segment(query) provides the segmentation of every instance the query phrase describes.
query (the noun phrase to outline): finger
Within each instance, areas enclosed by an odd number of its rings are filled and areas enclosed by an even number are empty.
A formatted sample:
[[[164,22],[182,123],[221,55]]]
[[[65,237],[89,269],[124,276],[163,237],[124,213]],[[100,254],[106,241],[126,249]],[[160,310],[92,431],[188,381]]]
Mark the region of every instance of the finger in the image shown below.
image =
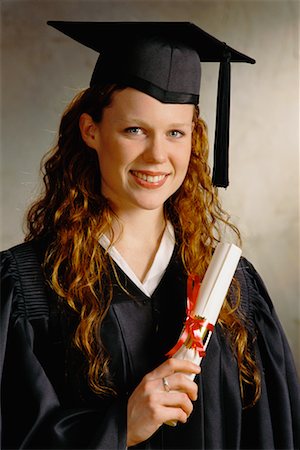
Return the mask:
[[[174,374],[163,378],[167,381],[169,388],[170,391],[175,390],[183,392],[187,394],[191,400],[195,401],[197,399],[198,393],[198,385],[193,381],[192,381],[188,378],[187,378],[186,374],[180,373],[176,373]],[[162,382],[162,386],[164,389],[164,386]]]
[[[162,423],[172,423],[176,424],[179,421],[183,423],[187,423],[188,416],[182,409],[174,407],[168,407],[163,409],[162,414],[161,412]]]
[[[165,377],[172,374],[176,372],[181,372],[189,374],[198,374],[200,371],[200,367],[197,365],[187,360],[182,360],[174,358],[170,358],[163,363],[152,371],[146,375],[147,378],[152,379]]]
[[[177,391],[172,391],[168,393],[164,393],[161,397],[160,395],[160,401],[162,405],[169,408],[171,407],[175,407],[181,409],[187,416],[188,417],[191,413],[193,409],[193,405],[191,401],[188,396],[184,393]]]

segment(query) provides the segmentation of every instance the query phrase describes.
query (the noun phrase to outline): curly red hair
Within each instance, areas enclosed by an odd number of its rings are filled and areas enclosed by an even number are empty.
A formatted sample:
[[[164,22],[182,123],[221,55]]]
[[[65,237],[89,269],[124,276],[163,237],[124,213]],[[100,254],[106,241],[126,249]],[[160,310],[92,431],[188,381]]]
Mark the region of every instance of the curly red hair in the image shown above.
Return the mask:
[[[102,88],[90,88],[79,93],[64,112],[60,125],[58,142],[47,157],[44,167],[44,191],[41,196],[31,207],[27,216],[28,231],[26,241],[49,235],[51,241],[45,257],[44,267],[47,278],[52,288],[77,314],[79,319],[74,338],[75,345],[84,355],[88,363],[88,377],[91,388],[100,395],[112,392],[114,388],[107,383],[109,371],[108,357],[100,340],[99,328],[109,308],[112,296],[109,280],[109,272],[106,259],[97,242],[102,233],[111,227],[114,213],[108,202],[101,194],[101,176],[96,152],[86,146],[81,137],[79,126],[79,119],[82,113],[88,113],[95,122],[99,122],[104,108],[110,104],[112,96],[121,86],[110,85]],[[174,226],[176,238],[179,244],[181,257],[187,273],[196,273],[203,277],[210,261],[217,242],[221,240],[221,225],[227,225],[240,240],[239,232],[229,221],[228,215],[222,210],[218,197],[217,189],[212,186],[208,158],[208,142],[206,124],[198,116],[199,110],[195,107],[192,152],[186,177],[180,189],[165,202],[165,216]],[[226,301],[220,315],[219,323],[228,330],[239,366],[242,395],[245,384],[252,384],[255,388],[254,401],[258,398],[260,385],[259,373],[251,355],[248,334],[239,313],[239,301],[238,284],[236,283],[235,305]]]

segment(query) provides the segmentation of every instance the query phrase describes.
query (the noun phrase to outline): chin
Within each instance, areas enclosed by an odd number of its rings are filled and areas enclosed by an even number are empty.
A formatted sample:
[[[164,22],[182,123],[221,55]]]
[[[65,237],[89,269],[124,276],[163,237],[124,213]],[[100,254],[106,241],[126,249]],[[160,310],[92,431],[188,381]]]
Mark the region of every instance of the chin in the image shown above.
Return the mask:
[[[164,196],[160,199],[151,199],[151,198],[140,200],[136,199],[136,200],[135,204],[142,209],[149,210],[156,210],[164,207],[165,204],[168,200],[176,191],[173,192],[166,196]]]
[[[154,211],[163,208],[164,204],[165,203],[151,203],[153,204],[148,203],[146,204],[139,204],[137,205],[140,209],[150,211]]]
[[[163,208],[166,199],[164,199],[160,201],[139,201],[135,202],[135,205],[139,208],[145,210],[151,211],[152,210],[157,210]]]

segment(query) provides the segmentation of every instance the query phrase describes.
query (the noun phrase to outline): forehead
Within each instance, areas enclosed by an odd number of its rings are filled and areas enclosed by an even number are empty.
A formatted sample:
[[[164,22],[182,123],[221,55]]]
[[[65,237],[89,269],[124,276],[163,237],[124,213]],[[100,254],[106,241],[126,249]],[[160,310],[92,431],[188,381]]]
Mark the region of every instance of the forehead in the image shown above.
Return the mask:
[[[169,103],[164,103],[151,96],[133,88],[128,87],[121,90],[115,91],[112,96],[111,102],[106,113],[118,115],[121,119],[122,117],[130,118],[130,117],[138,119],[147,118],[151,119],[159,116],[176,120],[180,119],[182,121],[187,123],[192,119],[195,108],[193,104]]]

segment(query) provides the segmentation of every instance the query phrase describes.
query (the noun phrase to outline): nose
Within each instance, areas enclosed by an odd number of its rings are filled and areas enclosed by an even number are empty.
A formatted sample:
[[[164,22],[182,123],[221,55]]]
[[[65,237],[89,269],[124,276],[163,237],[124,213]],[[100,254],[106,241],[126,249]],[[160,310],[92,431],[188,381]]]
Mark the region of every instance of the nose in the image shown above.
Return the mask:
[[[152,163],[163,163],[165,162],[167,158],[166,147],[166,142],[164,142],[162,137],[156,136],[152,136],[154,137],[149,138],[147,142],[147,145],[144,151],[143,156],[145,162]]]

